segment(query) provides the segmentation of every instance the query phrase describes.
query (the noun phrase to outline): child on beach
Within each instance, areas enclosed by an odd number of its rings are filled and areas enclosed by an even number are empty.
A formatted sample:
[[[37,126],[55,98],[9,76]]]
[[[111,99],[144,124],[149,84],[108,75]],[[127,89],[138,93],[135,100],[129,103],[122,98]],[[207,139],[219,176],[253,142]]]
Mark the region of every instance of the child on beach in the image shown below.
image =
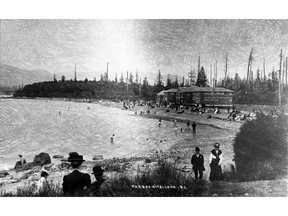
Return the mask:
[[[159,129],[161,126],[161,119],[160,117],[159,121],[158,125],[159,123]]]

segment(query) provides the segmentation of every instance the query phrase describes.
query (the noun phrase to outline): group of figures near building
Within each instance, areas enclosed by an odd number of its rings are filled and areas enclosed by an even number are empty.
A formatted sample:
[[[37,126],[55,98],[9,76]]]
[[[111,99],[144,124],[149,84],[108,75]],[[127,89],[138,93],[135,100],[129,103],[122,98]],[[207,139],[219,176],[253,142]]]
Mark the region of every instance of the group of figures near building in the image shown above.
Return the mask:
[[[210,181],[221,180],[223,179],[221,164],[223,160],[223,155],[221,150],[220,149],[220,144],[217,142],[214,143],[214,148],[211,152],[209,157],[210,173],[209,179]],[[204,157],[200,152],[200,148],[196,146],[195,150],[195,154],[192,156],[191,160],[192,168],[194,172],[195,176],[195,179],[202,179],[203,177],[203,171],[205,171],[204,161]]]

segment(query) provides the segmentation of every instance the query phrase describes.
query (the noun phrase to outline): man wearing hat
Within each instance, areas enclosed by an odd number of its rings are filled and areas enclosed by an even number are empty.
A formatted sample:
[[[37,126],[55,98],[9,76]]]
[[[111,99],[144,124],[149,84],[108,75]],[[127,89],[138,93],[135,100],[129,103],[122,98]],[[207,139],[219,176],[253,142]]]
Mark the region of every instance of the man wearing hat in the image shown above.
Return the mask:
[[[202,179],[203,175],[203,171],[205,170],[204,163],[204,157],[201,153],[200,155],[200,149],[201,148],[197,147],[195,149],[195,154],[192,156],[191,163],[193,167],[192,169],[193,169],[195,175],[195,179],[198,179],[198,173],[199,175],[199,179]]]
[[[83,156],[78,154],[77,152],[70,152],[69,155],[68,160],[71,164],[73,171],[69,174],[65,176],[64,175],[62,187],[63,185],[63,191],[65,195],[76,195],[82,190],[86,187],[89,187],[91,183],[90,175],[86,173],[83,173],[78,170],[79,166],[86,160],[83,160]]]
[[[100,167],[102,166],[94,166],[93,169],[93,173],[91,174],[94,174],[96,181],[91,184],[91,188],[90,188],[92,195],[97,196],[110,196],[114,194],[111,188],[112,182],[110,178],[104,175],[103,176],[104,170]]]
[[[217,142],[216,142],[212,145],[214,145],[214,149],[211,152],[209,158],[209,162],[211,170],[209,180],[211,181],[218,180],[222,180],[222,171],[221,164],[223,160],[223,156],[222,151],[218,148],[220,148],[220,144]]]

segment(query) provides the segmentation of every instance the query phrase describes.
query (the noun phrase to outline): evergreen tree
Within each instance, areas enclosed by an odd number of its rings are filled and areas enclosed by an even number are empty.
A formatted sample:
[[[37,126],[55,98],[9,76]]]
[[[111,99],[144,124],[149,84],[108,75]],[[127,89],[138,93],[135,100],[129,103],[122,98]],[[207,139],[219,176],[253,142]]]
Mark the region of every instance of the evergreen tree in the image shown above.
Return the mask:
[[[159,87],[161,87],[163,84],[162,80],[162,76],[160,70],[159,71],[159,72],[157,76],[156,86]]]
[[[86,77],[84,81],[86,85],[88,82],[88,78]]]
[[[179,86],[177,74],[175,80],[172,84],[172,88],[178,88]]]
[[[132,72],[130,72],[129,79],[129,83],[132,84],[133,84],[133,77]]]
[[[168,74],[166,84],[166,89],[171,89],[172,87],[172,82],[170,76],[170,74]]]
[[[100,76],[100,81],[103,82],[104,81],[104,77],[102,73]]]
[[[195,85],[200,87],[204,87],[208,86],[207,83],[208,82],[205,72],[203,65],[198,73],[197,80]]]
[[[122,72],[120,78],[120,83],[124,83],[124,77]]]
[[[139,76],[137,70],[136,72],[135,79],[135,83],[138,84],[139,82]]]
[[[62,74],[61,81],[64,82],[65,82],[66,77],[63,75]]]
[[[54,82],[57,82],[56,75],[54,73]]]
[[[115,79],[116,84],[118,81],[117,74],[116,72]]]
[[[149,93],[149,84],[146,76],[143,81],[143,84],[141,86],[141,96],[146,97],[144,98],[148,98],[150,96]]]

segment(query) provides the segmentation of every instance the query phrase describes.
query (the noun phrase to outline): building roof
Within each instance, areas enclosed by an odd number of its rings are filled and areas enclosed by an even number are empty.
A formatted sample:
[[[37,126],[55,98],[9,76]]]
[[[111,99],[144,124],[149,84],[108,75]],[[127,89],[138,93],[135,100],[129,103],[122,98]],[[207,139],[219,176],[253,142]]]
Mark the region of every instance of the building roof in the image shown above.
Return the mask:
[[[165,93],[168,92],[177,92],[177,89],[168,89],[170,90],[166,90]]]
[[[212,91],[217,92],[228,92],[233,93],[234,91],[221,87],[213,87],[215,88],[211,87],[200,87],[196,90],[199,92],[214,92]]]
[[[228,92],[233,93],[234,91],[221,87],[201,87],[195,86],[192,86],[188,87],[180,87],[177,89],[170,89],[164,92],[214,92],[212,91],[217,92]]]
[[[180,87],[176,90],[179,92],[193,92],[197,91],[200,87],[196,86],[192,86],[188,87]]]
[[[164,91],[165,92],[167,91],[163,90],[160,92],[156,94],[159,95],[164,95]]]

